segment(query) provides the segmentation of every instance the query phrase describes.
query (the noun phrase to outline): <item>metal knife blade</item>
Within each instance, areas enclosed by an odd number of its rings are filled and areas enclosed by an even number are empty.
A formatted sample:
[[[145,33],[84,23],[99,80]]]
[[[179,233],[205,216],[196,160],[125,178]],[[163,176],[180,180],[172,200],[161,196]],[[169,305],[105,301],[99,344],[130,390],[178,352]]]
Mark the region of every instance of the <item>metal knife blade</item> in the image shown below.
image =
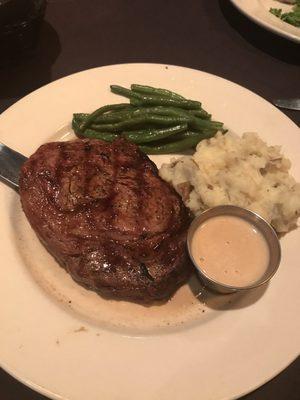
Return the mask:
[[[292,98],[288,99],[274,99],[273,102],[277,107],[287,109],[296,110],[300,110],[300,98]]]
[[[0,142],[0,180],[7,184],[14,189],[18,189],[19,185],[19,172],[22,165],[26,160],[28,158],[3,144]]]

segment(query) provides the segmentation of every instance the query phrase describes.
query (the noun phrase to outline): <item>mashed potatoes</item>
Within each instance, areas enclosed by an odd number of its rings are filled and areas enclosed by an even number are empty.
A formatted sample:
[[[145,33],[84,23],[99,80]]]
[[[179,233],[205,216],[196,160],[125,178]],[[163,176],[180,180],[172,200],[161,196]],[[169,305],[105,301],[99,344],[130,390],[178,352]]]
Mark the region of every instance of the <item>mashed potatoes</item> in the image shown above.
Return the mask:
[[[165,180],[171,183],[181,195],[186,205],[196,214],[200,213],[205,209],[219,205],[232,204],[253,210],[270,222],[277,232],[286,232],[295,227],[300,213],[300,186],[289,173],[290,161],[281,155],[279,146],[269,146],[253,133],[246,133],[240,138],[229,134],[223,135],[219,132],[214,138],[200,142],[193,156],[184,156],[178,159],[173,159],[170,164],[163,164],[160,170],[160,176]]]

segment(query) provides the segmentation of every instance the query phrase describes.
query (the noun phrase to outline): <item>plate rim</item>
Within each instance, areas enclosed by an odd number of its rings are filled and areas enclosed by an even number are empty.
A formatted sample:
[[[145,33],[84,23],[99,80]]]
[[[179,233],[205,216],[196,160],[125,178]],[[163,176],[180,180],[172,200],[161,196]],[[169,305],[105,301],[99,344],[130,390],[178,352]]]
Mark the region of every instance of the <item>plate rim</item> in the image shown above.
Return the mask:
[[[67,397],[63,397],[41,386],[28,379],[23,378],[18,376],[14,371],[11,371],[0,363],[0,368],[2,368],[5,372],[24,385],[28,388],[44,396],[48,397],[52,400],[73,400]],[[230,398],[224,398],[224,400],[238,400],[243,397],[255,391],[260,388],[274,379],[283,372],[295,361],[299,358],[300,354],[297,355],[277,372],[268,379],[262,383],[247,390],[240,394]],[[103,399],[104,400],[113,400],[111,399]]]
[[[231,84],[239,87],[246,91],[250,94],[256,96],[259,100],[267,103],[272,106],[274,110],[278,111],[288,122],[293,124],[294,126],[298,128],[296,124],[289,118],[283,113],[261,96],[237,83],[213,74],[208,73],[203,71],[185,67],[173,65],[164,64],[148,63],[125,63],[123,64],[114,64],[98,67],[97,67],[82,71],[79,71],[73,74],[68,75],[41,87],[30,93],[15,103],[1,114],[0,118],[0,122],[2,117],[7,112],[13,112],[14,106],[29,97],[33,94],[37,94],[39,91],[64,80],[69,77],[72,77],[78,74],[89,71],[93,70],[97,70],[103,68],[111,67],[132,66],[153,66],[164,67],[167,65],[170,67],[180,68],[208,75],[216,79],[216,78]],[[67,398],[56,394],[29,380],[23,378],[16,374],[4,365],[0,359],[0,364],[3,369],[11,375],[27,386],[38,392],[47,396],[51,395],[55,399],[62,399],[67,400]],[[269,381],[279,374],[299,356],[297,354],[296,356],[271,377],[254,387],[237,396],[231,399],[236,399],[246,394],[251,392]]]

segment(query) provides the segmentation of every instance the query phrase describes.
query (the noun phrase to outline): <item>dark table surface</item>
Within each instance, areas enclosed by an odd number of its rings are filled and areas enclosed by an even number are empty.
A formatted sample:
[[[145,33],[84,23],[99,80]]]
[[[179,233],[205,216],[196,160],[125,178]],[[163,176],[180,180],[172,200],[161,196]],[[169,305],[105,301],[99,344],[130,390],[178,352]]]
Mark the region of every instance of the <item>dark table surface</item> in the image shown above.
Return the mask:
[[[257,26],[235,10],[228,0],[172,0],[146,2],[138,0],[125,1],[115,0],[104,2],[97,0],[49,0],[45,20],[42,27],[39,45],[35,55],[16,66],[0,70],[0,113],[28,93],[54,80],[79,71],[94,67],[119,63],[142,62],[161,63],[185,66],[215,74],[235,82],[253,91],[268,100],[278,97],[300,97],[300,45],[277,36]],[[300,358],[268,383],[254,392],[245,396],[242,400],[300,400]],[[0,398],[4,400],[41,400],[46,398],[32,391],[0,370]],[[300,126],[300,112],[289,111],[285,113]]]

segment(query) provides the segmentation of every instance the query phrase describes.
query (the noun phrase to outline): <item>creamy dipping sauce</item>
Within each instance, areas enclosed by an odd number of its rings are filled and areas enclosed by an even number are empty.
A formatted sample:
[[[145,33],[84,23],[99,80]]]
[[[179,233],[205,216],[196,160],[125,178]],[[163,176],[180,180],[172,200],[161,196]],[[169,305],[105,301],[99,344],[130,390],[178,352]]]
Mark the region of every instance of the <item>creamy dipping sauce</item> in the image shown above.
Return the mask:
[[[247,286],[255,283],[264,276],[268,268],[270,256],[270,252],[268,244],[261,232],[252,224],[241,218],[227,215],[212,217],[206,221],[195,230],[191,243],[191,252],[195,261],[201,268],[208,277],[216,281],[227,285],[239,287]]]

